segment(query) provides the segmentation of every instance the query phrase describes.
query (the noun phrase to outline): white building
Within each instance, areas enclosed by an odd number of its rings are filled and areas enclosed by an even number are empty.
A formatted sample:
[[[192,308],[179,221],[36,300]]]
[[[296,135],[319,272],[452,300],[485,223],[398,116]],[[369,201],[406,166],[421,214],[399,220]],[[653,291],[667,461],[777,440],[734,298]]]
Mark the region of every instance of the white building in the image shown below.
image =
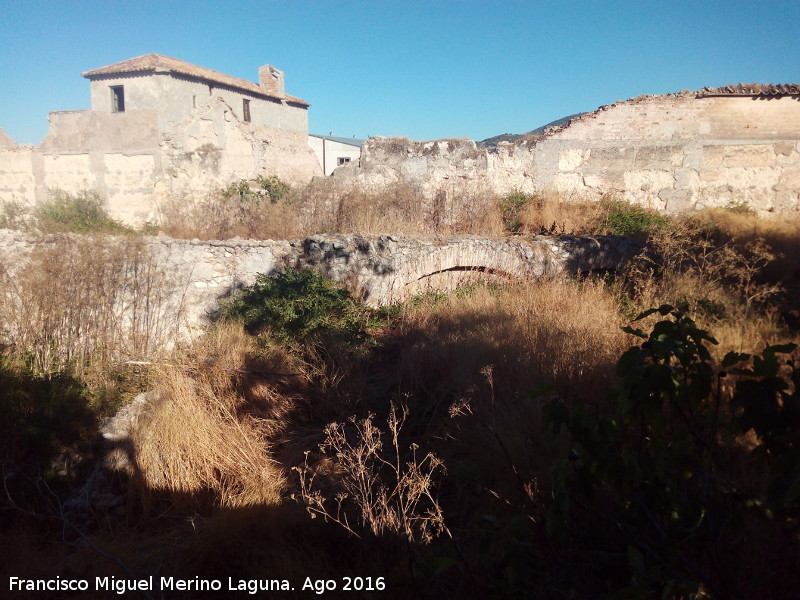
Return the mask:
[[[358,162],[361,152],[361,147],[364,141],[359,139],[309,134],[308,141],[316,156],[325,176],[330,175],[335,168],[351,162]]]

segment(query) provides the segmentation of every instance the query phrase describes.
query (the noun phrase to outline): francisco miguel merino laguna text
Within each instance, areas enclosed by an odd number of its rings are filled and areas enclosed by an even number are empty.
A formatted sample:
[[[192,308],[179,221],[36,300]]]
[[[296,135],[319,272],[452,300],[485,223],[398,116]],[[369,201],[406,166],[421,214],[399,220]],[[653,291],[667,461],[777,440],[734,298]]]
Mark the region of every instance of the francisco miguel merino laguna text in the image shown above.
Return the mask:
[[[180,579],[172,577],[161,577],[157,579],[153,576],[141,579],[125,579],[110,576],[94,578],[94,590],[112,591],[121,595],[131,591],[157,591],[171,590],[180,591],[219,591],[223,589],[223,581],[216,579],[202,579],[198,577],[191,579]],[[90,589],[90,579],[70,579],[57,576],[51,579],[25,579],[17,577],[9,577],[9,591],[86,591]],[[261,591],[288,591],[293,589],[287,579],[240,579],[228,578],[226,590],[244,592],[255,594]],[[160,584],[158,588],[154,587],[156,583]]]

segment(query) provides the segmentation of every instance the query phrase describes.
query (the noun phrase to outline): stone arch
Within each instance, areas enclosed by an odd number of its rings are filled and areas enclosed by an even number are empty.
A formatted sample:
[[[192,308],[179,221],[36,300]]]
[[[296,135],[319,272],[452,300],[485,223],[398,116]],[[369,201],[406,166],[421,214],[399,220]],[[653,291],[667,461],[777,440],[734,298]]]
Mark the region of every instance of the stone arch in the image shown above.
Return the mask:
[[[532,276],[542,276],[547,269],[536,268],[549,262],[555,267],[555,261],[537,260],[536,254],[547,254],[546,249],[519,242],[508,242],[503,244],[479,239],[469,239],[443,245],[421,248],[417,256],[411,258],[395,271],[386,291],[386,299],[391,303],[400,302],[415,294],[431,291],[448,291],[465,284],[480,282],[517,279]],[[548,269],[554,273],[560,269]]]

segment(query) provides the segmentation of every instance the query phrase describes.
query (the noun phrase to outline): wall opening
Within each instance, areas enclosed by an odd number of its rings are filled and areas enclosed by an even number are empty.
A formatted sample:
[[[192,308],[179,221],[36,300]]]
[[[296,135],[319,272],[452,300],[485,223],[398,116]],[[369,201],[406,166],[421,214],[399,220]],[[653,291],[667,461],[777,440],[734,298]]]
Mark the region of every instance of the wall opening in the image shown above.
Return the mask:
[[[125,112],[124,86],[110,86],[111,94],[111,109],[113,113],[121,112]]]
[[[243,99],[243,118],[244,122],[251,122],[250,103],[250,99]]]
[[[340,166],[350,162],[352,158],[348,157],[338,157],[337,160],[337,166]]]

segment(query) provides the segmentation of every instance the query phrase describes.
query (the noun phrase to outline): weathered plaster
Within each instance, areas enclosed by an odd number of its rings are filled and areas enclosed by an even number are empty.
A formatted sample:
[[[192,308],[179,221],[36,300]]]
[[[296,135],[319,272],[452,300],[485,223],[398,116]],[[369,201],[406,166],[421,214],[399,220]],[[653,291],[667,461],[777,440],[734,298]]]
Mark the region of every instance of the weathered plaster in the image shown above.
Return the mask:
[[[156,72],[146,75],[131,73],[113,77],[102,77],[91,81],[92,110],[54,112],[50,114],[50,129],[38,148],[18,146],[0,130],[0,201],[15,201],[32,205],[47,198],[48,188],[57,188],[73,193],[88,189],[98,192],[103,197],[112,216],[134,225],[158,219],[158,206],[163,200],[207,193],[240,179],[249,179],[261,174],[278,176],[292,183],[303,184],[322,172],[307,140],[307,108],[293,101],[243,93],[228,87],[204,83],[169,72]],[[125,112],[112,112],[110,86],[125,86]],[[243,101],[247,97],[250,101],[250,122],[244,122]]]
[[[702,97],[692,92],[664,96],[647,96],[604,106],[546,134],[542,139],[499,144],[496,149],[482,150],[469,140],[448,140],[421,142],[391,138],[373,138],[364,143],[360,164],[339,168],[333,175],[344,185],[378,187],[405,179],[430,199],[440,194],[456,199],[464,189],[478,189],[501,195],[516,191],[531,193],[550,191],[592,199],[612,195],[661,210],[676,211],[744,203],[762,213],[800,211],[800,103],[797,96],[784,96],[767,99],[751,96]]]

